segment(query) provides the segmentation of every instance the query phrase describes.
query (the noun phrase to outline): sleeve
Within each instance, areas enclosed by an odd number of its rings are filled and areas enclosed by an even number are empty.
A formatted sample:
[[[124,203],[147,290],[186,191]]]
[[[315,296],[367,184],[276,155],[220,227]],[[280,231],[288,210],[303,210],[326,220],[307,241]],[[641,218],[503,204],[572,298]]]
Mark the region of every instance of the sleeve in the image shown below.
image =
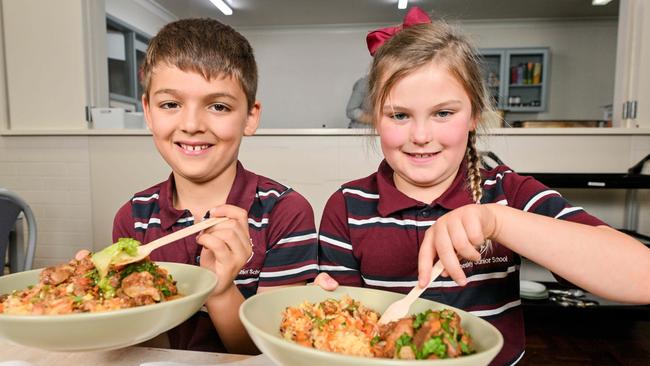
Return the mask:
[[[264,263],[259,276],[259,286],[264,287],[287,285],[313,280],[318,273],[317,254],[318,256],[317,236],[315,227],[313,209],[306,199],[297,192],[290,190],[283,194],[270,212],[269,219],[269,227],[267,237],[267,252]]]
[[[362,117],[363,113],[363,104],[365,96],[365,89],[363,86],[363,82],[365,82],[365,77],[356,81],[346,107],[346,115],[350,120],[358,121]]]
[[[558,192],[547,187],[543,184],[532,177],[528,176],[521,176],[515,173],[506,174],[507,179],[504,182],[504,191],[513,193],[505,196],[512,196],[509,199],[509,205],[527,212],[530,212],[558,219],[594,226],[608,225],[601,220],[589,214],[581,207],[573,206]],[[575,285],[554,273],[552,273],[556,280],[565,286],[576,287]]]
[[[134,221],[132,215],[131,201],[129,200],[118,210],[114,218],[113,225],[112,235],[113,243],[117,242],[119,238],[136,238],[136,235],[134,227]]]
[[[347,212],[344,195],[340,189],[331,196],[326,205],[322,215],[319,233],[319,271],[328,273],[342,285],[362,287],[363,283],[359,269],[359,264],[354,255],[347,220]]]
[[[521,176],[515,173],[505,174],[504,181],[504,189],[510,206],[524,211],[538,214],[558,219],[594,226],[608,225],[601,220],[587,213],[582,207],[574,206],[567,201],[560,193],[547,187],[543,184],[532,177],[528,176]]]

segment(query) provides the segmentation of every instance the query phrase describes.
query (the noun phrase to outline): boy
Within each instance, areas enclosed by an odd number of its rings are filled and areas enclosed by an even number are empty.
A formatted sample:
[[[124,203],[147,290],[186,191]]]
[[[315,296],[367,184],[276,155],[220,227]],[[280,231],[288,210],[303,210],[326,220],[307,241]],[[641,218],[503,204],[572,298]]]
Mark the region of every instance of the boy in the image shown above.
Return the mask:
[[[199,312],[184,323],[168,332],[171,347],[175,348],[218,352],[253,353],[255,348],[238,317],[238,309],[245,298],[277,286],[303,284],[317,275],[317,252],[316,233],[312,208],[304,198],[290,188],[248,171],[238,161],[238,150],[243,136],[253,135],[257,129],[261,105],[255,98],[257,83],[257,69],[252,49],[247,40],[230,27],[212,19],[184,19],[166,25],[150,42],[142,70],[144,93],[142,100],[145,118],[158,151],[172,169],[169,179],[137,194],[116,213],[112,238],[131,237],[146,243],[208,217],[227,217],[231,220],[154,251],[150,258],[155,261],[169,261],[200,265],[214,271],[220,280],[206,302],[207,313]]]

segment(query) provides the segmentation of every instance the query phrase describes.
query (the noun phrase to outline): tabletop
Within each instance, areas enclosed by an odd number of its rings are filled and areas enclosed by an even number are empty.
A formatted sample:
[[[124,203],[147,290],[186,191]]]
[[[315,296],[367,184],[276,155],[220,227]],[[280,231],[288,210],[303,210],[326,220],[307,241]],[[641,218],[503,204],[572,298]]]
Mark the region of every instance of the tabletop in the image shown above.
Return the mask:
[[[245,360],[251,357],[244,355],[189,351],[134,346],[110,351],[76,352],[53,352],[11,344],[0,339],[0,363],[4,361],[25,361],[37,366],[46,366],[91,365],[95,366],[114,365],[139,365],[145,362],[153,362],[157,361],[168,362],[178,362],[193,365],[216,365]]]

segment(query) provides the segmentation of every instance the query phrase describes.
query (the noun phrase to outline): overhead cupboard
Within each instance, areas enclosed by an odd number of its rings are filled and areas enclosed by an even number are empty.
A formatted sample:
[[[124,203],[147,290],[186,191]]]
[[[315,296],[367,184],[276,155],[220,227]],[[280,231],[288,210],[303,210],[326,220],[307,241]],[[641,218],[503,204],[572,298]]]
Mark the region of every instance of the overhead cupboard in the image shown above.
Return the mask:
[[[511,112],[544,112],[547,108],[547,96],[550,52],[549,48],[486,48],[480,50],[483,60],[483,71],[487,87],[494,104],[497,108]]]

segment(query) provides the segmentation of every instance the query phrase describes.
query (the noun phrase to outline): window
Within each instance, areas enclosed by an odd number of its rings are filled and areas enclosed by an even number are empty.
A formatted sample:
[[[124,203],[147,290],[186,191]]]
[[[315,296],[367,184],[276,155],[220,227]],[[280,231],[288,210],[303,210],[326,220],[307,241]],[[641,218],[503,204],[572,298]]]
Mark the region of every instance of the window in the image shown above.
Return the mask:
[[[109,76],[109,107],[121,107],[128,111],[142,111],[140,99],[143,92],[142,86],[139,81],[138,72],[145,57],[149,37],[135,30],[116,19],[111,17],[107,17],[107,49]]]

